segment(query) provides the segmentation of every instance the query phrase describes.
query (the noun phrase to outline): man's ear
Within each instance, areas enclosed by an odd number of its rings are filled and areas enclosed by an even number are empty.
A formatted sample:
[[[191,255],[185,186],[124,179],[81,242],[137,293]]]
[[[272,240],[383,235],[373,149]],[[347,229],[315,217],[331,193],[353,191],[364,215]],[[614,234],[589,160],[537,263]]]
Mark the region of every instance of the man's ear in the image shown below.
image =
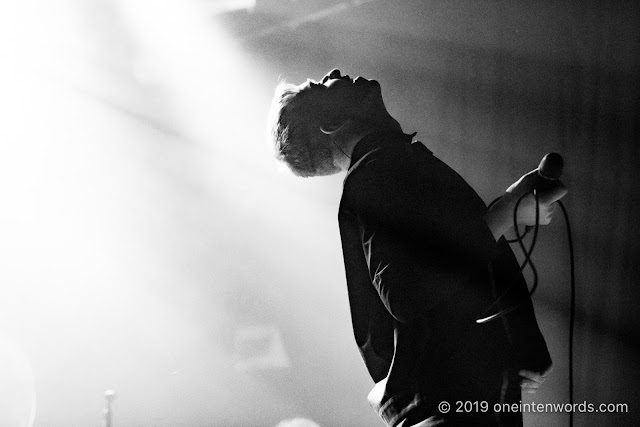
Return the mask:
[[[349,119],[343,121],[337,122],[330,122],[321,124],[320,128],[321,132],[327,135],[333,135],[346,127],[352,121]]]

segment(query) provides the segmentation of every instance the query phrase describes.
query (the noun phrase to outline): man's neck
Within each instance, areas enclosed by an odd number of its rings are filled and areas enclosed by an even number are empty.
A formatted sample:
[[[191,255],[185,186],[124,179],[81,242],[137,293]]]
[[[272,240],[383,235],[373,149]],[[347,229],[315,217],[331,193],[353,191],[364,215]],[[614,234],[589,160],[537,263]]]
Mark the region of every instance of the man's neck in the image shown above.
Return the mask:
[[[400,124],[394,119],[390,115],[386,115],[370,121],[362,121],[354,122],[338,134],[332,135],[335,146],[337,149],[334,155],[334,164],[345,172],[349,167],[353,151],[358,142],[359,142],[367,136],[374,133],[383,132],[403,132]]]

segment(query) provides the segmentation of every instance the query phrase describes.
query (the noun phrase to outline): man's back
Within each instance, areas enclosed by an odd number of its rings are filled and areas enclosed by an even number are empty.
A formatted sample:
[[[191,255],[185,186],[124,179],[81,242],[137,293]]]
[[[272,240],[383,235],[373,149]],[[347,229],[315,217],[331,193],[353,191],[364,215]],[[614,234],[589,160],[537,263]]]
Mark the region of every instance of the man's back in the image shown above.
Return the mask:
[[[373,380],[378,384],[370,395],[371,404],[391,426],[407,415],[407,409],[418,407],[432,413],[440,401],[482,400],[500,402],[505,374],[517,377],[517,369],[550,364],[549,355],[537,325],[524,280],[513,255],[504,240],[496,244],[482,217],[486,209],[482,200],[460,176],[436,158],[420,143],[411,143],[410,136],[398,133],[371,134],[356,145],[345,182],[339,217],[352,318],[356,340]],[[487,311],[497,311],[494,295],[503,291],[492,289],[487,266],[491,260],[496,272],[496,287],[510,290],[501,302],[523,306],[503,319],[499,318],[486,324],[477,324],[475,320],[488,315]],[[519,385],[515,383],[512,397],[519,401]],[[519,360],[524,342],[527,360]],[[508,329],[503,320],[513,323]],[[512,335],[517,335],[515,342],[510,343]]]

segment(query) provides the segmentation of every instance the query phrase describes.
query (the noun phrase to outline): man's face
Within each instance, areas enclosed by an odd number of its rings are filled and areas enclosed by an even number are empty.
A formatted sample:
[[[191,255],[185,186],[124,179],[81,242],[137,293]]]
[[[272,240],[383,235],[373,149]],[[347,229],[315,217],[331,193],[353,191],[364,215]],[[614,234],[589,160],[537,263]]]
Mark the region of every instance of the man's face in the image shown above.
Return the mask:
[[[388,114],[382,98],[380,86],[377,81],[358,77],[354,80],[347,75],[342,76],[339,70],[335,69],[324,76],[319,82],[311,81],[304,83],[301,87],[309,87],[315,97],[314,101],[325,118],[329,120],[335,119],[354,118],[366,120],[372,120],[380,114]]]

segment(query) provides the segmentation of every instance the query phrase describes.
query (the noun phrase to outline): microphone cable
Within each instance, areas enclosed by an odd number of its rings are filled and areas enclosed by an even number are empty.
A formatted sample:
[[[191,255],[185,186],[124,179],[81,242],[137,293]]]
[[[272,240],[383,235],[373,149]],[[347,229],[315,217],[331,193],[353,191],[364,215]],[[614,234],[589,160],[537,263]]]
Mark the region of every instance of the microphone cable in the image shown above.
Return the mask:
[[[513,226],[516,237],[513,239],[506,239],[509,244],[518,243],[524,255],[524,259],[520,267],[522,273],[528,264],[533,276],[533,283],[529,291],[529,295],[533,295],[538,285],[538,274],[531,258],[537,239],[539,227],[539,199],[536,189],[525,193],[518,199],[514,207],[513,214]],[[556,201],[560,207],[564,217],[568,243],[570,268],[570,307],[568,361],[569,367],[569,403],[573,408],[574,396],[574,380],[573,353],[576,303],[575,264],[574,248],[570,222],[567,210],[561,200]],[[520,233],[517,222],[517,214],[521,201],[530,194],[533,194],[535,199],[536,213],[534,226],[526,226],[524,233]],[[485,323],[494,319],[502,316],[516,309],[518,305],[503,310],[499,309],[498,313],[482,319],[478,319],[476,323]],[[529,248],[525,248],[524,237],[533,229],[533,236]],[[500,299],[504,297],[509,290],[508,287],[496,300],[496,302],[489,309],[498,304]],[[492,288],[496,289],[491,267],[489,273]],[[573,411],[569,411],[569,426],[573,427]],[[489,208],[501,198],[500,197],[490,203]]]
[[[561,208],[565,221],[568,242],[570,262],[570,308],[569,331],[569,395],[570,403],[573,407],[574,396],[573,355],[574,334],[576,305],[575,300],[576,295],[575,272],[575,266],[574,249],[568,213],[563,203],[559,199],[557,202]],[[573,411],[569,411],[569,425],[573,427]]]

